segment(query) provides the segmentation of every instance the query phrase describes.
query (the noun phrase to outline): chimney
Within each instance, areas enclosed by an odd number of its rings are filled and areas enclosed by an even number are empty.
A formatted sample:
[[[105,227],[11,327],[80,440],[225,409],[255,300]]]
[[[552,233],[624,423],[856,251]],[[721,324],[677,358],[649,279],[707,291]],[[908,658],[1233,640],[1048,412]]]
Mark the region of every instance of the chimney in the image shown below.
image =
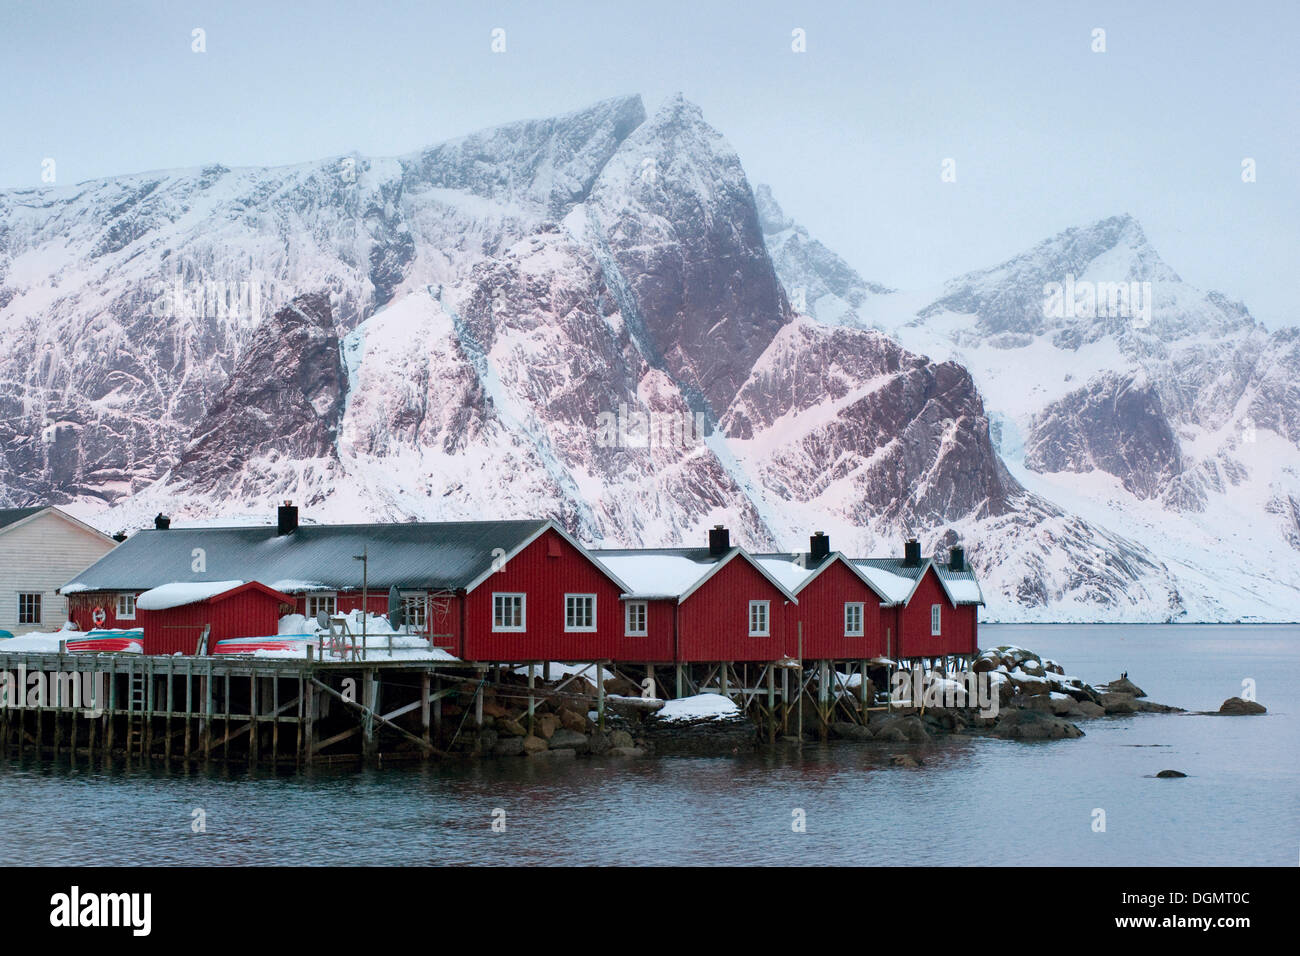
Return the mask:
[[[810,543],[809,556],[811,563],[819,563],[825,559],[830,553],[829,538],[824,532],[819,531],[810,537]]]
[[[903,565],[909,567],[918,567],[921,563],[921,551],[919,542],[914,538],[910,538],[905,542],[904,557]]]
[[[277,517],[277,536],[289,535],[298,529],[298,510],[289,500],[285,500],[283,504],[278,508]]]
[[[949,555],[949,569],[955,571],[965,571],[964,548],[961,546],[955,545],[950,548]]]
[[[709,551],[712,556],[720,556],[727,553],[730,549],[729,530],[722,525],[715,525],[709,532]]]
[[[112,539],[117,542],[120,543],[127,539],[127,534],[123,531],[119,531],[112,535]]]
[[[170,528],[170,518],[160,513],[154,518],[154,527],[158,530],[166,530]]]

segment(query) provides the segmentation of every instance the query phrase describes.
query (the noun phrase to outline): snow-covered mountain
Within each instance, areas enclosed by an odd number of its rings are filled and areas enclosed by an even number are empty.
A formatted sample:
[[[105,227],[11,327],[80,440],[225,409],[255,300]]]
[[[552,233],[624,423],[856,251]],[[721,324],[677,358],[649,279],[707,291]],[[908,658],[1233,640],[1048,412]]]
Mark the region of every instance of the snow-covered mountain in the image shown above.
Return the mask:
[[[737,155],[694,105],[676,96],[648,117],[638,97],[619,97],[555,119],[509,124],[391,160],[346,156],[289,168],[192,170],[136,175],[58,188],[0,193],[0,505],[59,500],[107,530],[142,526],[159,509],[186,520],[268,515],[277,499],[294,498],[308,520],[556,516],[585,540],[612,545],[704,541],[704,528],[723,522],[749,547],[802,549],[811,530],[830,532],[837,548],[864,553],[896,551],[908,532],[937,552],[961,539],[982,575],[992,618],[1166,620],[1193,612],[1236,616],[1234,603],[1204,604],[1156,543],[1079,492],[1063,498],[1029,464],[1093,476],[1098,465],[1122,471],[1149,504],[1172,507],[1155,489],[1187,473],[1191,450],[1158,375],[1124,384],[1137,368],[1099,360],[1095,373],[1021,411],[983,399],[989,368],[983,339],[1004,356],[1018,340],[1118,342],[1064,322],[1034,334],[1009,305],[1037,280],[1031,263],[961,280],[922,303],[867,281],[782,215],[768,191],[752,191]],[[1263,368],[1260,354],[1252,395],[1287,396],[1286,363]],[[1119,396],[1140,427],[1103,435],[1106,403]],[[1198,462],[1183,494],[1213,486]]]
[[[987,409],[996,450],[1020,484],[1098,528],[1119,531],[1171,571],[1190,618],[1295,620],[1300,588],[1300,397],[1300,332],[1292,327],[1270,333],[1255,321],[1244,305],[1187,284],[1159,256],[1134,218],[1120,216],[1063,232],[1008,262],[954,279],[937,291],[875,295],[852,309],[832,309],[827,320],[885,331],[906,348],[969,368]],[[805,271],[794,270],[784,281],[811,283]]]

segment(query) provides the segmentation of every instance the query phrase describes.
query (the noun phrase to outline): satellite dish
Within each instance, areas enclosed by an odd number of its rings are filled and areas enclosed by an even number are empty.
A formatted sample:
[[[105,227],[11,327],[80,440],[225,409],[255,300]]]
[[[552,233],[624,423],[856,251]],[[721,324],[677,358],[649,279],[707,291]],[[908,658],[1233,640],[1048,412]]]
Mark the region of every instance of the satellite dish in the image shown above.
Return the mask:
[[[404,606],[399,591],[395,585],[390,588],[388,596],[388,615],[390,626],[394,632],[400,630],[404,622]]]
[[[322,609],[317,612],[316,621],[320,629],[328,631],[330,628],[330,616],[326,610]]]

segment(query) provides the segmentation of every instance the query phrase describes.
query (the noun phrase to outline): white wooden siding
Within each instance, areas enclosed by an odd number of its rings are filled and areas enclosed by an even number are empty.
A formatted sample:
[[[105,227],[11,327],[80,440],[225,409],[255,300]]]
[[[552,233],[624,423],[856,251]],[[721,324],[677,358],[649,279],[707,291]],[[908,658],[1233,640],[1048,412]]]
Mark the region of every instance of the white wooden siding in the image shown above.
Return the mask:
[[[114,543],[75,525],[53,513],[47,512],[25,522],[0,529],[0,629],[16,633],[57,630],[66,619],[67,607],[65,598],[54,592],[112,549]],[[42,593],[42,619],[39,625],[18,625],[18,595],[21,591]]]

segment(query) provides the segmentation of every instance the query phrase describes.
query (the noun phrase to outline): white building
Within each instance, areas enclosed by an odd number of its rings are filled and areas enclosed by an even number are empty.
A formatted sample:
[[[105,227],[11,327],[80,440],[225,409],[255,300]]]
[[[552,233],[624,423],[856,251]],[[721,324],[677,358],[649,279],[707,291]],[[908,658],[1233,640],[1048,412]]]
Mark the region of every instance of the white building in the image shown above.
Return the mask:
[[[19,509],[0,509],[0,637],[36,631],[58,630],[67,618],[66,600],[57,592],[59,588],[116,546],[115,540],[56,508],[39,506]]]

